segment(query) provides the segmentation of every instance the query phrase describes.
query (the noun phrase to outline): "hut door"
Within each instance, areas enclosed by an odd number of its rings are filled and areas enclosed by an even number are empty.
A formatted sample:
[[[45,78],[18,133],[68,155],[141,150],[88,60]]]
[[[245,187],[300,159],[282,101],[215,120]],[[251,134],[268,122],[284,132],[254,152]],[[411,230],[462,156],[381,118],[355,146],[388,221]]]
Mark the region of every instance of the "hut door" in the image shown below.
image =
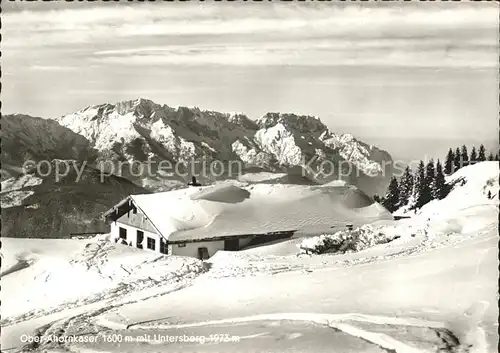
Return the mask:
[[[136,242],[137,248],[142,249],[143,247],[142,243],[144,239],[144,232],[142,231],[137,230],[137,240]]]
[[[119,230],[119,238],[123,240],[127,240],[127,230],[124,228],[120,227]]]

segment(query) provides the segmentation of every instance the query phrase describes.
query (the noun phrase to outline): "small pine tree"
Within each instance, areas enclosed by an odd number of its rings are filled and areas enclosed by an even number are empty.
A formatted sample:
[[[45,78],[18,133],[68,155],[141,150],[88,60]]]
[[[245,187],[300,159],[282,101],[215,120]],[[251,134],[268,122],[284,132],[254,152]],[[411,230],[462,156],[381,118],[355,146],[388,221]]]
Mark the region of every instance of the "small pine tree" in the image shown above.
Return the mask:
[[[463,162],[461,158],[462,156],[459,148],[456,148],[454,155],[454,169],[453,171],[455,172],[461,168],[463,164]]]
[[[374,202],[380,203],[381,201],[381,199],[379,195],[377,194],[376,193],[373,197]]]
[[[461,153],[462,165],[460,166],[464,166],[467,165],[469,161],[467,148],[464,144],[461,149]]]
[[[452,149],[450,148],[446,157],[444,169],[444,173],[447,175],[451,175],[453,173],[454,169],[454,160],[455,156]]]
[[[397,210],[399,205],[399,201],[400,197],[399,192],[399,187],[398,182],[396,177],[392,177],[386,194],[383,199],[383,205],[389,212],[393,212]]]
[[[481,144],[479,148],[479,151],[477,160],[480,162],[485,161],[486,159],[486,153],[485,148],[483,144]]]
[[[403,175],[401,176],[399,184],[400,188],[400,198],[399,203],[400,207],[408,204],[410,196],[412,195],[414,186],[414,179],[413,174],[411,169],[408,165],[404,171]]]
[[[487,160],[490,161],[494,161],[494,157],[492,153],[490,151],[490,155],[489,153]]]
[[[494,161],[500,161],[499,156],[499,154],[497,153],[494,158]]]
[[[488,199],[492,199],[492,195],[491,191],[488,191],[488,196],[487,194],[488,198]]]
[[[448,185],[446,184],[445,175],[444,175],[440,161],[438,159],[436,166],[435,179],[433,187],[433,198],[436,199],[440,200],[447,196],[447,195],[449,191]]]
[[[477,154],[475,146],[473,146],[471,151],[470,158],[470,160],[469,158],[471,164],[472,164],[478,161],[478,154]]]

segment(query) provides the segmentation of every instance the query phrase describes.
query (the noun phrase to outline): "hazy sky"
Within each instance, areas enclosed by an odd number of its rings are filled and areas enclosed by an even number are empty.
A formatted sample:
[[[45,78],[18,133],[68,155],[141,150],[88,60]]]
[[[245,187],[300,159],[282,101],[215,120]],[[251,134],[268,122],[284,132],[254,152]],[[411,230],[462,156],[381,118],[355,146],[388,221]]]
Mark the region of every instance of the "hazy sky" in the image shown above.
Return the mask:
[[[333,131],[350,132],[363,139],[380,144],[394,155],[416,156],[425,153],[446,153],[442,149],[452,141],[498,141],[498,4],[457,2],[415,3],[290,3],[276,2],[257,3],[199,2],[182,3],[57,3],[6,3],[2,5],[2,106],[4,114],[16,112],[46,117],[60,116],[91,105],[145,97],[162,104],[191,106],[227,112],[244,112],[254,119],[269,111],[292,112],[319,116]]]

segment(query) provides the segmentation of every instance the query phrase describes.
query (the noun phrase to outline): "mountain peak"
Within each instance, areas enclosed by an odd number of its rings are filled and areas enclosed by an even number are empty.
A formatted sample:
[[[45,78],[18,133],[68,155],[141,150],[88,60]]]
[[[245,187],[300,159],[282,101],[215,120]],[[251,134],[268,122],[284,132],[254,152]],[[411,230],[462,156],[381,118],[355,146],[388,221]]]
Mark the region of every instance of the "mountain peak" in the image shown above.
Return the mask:
[[[304,133],[313,133],[315,134],[329,129],[322,123],[320,119],[314,116],[304,115],[299,115],[292,113],[268,113],[256,121],[260,128],[265,129],[270,128],[279,124],[283,125],[285,128],[299,132]]]
[[[115,104],[116,110],[120,115],[124,115],[130,113],[135,113],[143,117],[148,117],[156,110],[161,109],[161,106],[155,103],[151,100],[140,97],[134,100],[124,101],[119,102]]]
[[[109,103],[105,103],[97,105],[91,105],[79,110],[75,114],[90,117],[93,119],[101,119],[114,111],[120,115],[125,115],[131,113],[144,117],[150,116],[154,111],[163,107],[149,99],[140,97],[136,99],[120,101],[113,104]]]

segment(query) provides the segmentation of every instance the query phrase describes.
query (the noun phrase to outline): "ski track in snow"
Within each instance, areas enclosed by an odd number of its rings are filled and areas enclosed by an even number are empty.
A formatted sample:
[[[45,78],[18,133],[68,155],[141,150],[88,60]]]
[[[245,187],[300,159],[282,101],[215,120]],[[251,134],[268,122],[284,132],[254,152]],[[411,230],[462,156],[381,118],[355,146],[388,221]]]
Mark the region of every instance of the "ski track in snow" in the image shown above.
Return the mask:
[[[137,298],[130,300],[123,300],[131,289],[130,287],[114,288],[77,301],[64,303],[57,307],[29,312],[17,317],[4,320],[4,324],[10,325],[82,306],[90,304],[102,302],[102,305],[90,312],[57,320],[46,326],[38,329],[38,336],[51,335],[65,335],[69,327],[87,325],[89,320],[95,317],[97,326],[113,330],[125,330],[131,327],[137,328],[142,326],[136,324],[124,325],[106,320],[102,315],[120,307],[160,296],[166,295],[174,291],[180,290],[192,284],[193,280],[201,276],[196,273],[193,277],[188,275],[183,278],[177,278],[175,283],[166,284],[163,288],[156,293],[148,293],[148,289],[156,283],[145,283],[143,287],[144,294],[136,293]],[[273,262],[267,264],[251,266],[247,263],[240,267],[236,266],[224,269],[219,272],[215,270],[201,275],[208,278],[235,277],[243,275],[272,274],[287,272],[320,270],[324,265],[319,264],[314,266],[300,264],[293,266]],[[103,244],[88,243],[80,257],[72,261],[80,261],[88,266],[96,265],[101,262]],[[258,316],[254,321],[259,317],[268,320],[275,319],[280,316]],[[362,259],[361,262],[374,261],[379,257],[373,257],[368,259]],[[359,314],[353,315],[351,319],[364,316]],[[233,319],[219,321],[218,323],[229,322]],[[290,320],[289,316],[281,318],[285,320]],[[354,261],[351,265],[360,263],[360,261]],[[314,319],[308,321],[317,322],[318,318]],[[291,314],[291,317],[297,316],[297,314]],[[311,318],[318,314],[311,314]],[[248,321],[244,318],[241,322]],[[336,316],[330,316],[331,320]],[[201,323],[205,325],[211,323]],[[346,265],[345,261],[342,265]]]
[[[103,301],[116,301],[127,296],[130,291],[145,291],[162,282],[149,278],[150,279],[140,282],[126,284],[122,283],[118,286],[98,293],[85,298],[69,302],[65,302],[56,307],[45,309],[31,311],[18,316],[2,320],[2,326],[11,325],[64,311]],[[179,290],[190,284],[190,283],[194,277],[192,273],[175,278],[171,283],[167,283],[162,286],[167,288],[173,284],[178,284],[175,290]],[[148,299],[170,293],[172,289],[167,289],[151,295],[145,295],[139,299],[137,301]],[[136,301],[132,301],[121,304],[123,305],[132,303]]]
[[[153,324],[160,319],[148,320],[152,324],[136,323],[123,324],[107,320],[103,314],[113,311],[123,306],[143,301],[177,291],[191,285],[196,278],[207,276],[206,279],[210,278],[233,277],[241,276],[245,271],[247,275],[272,274],[287,272],[323,270],[324,265],[319,264],[315,266],[284,266],[280,264],[269,264],[263,267],[256,267],[256,271],[251,271],[247,266],[234,269],[230,272],[214,273],[210,272],[193,276],[188,276],[173,285],[165,285],[162,291],[148,295],[146,286],[144,295],[131,300],[122,300],[127,295],[125,291],[112,291],[110,298],[98,297],[63,305],[57,309],[44,312],[43,315],[47,315],[74,307],[98,302],[103,300],[102,306],[90,312],[57,320],[44,328],[39,328],[41,336],[48,335],[65,336],[71,327],[95,327],[97,334],[103,329],[115,331],[145,329],[167,329],[193,327],[229,323],[258,321],[281,320],[298,321],[316,323],[340,330],[348,334],[361,338],[390,352],[419,353],[426,352],[409,346],[385,334],[369,332],[342,322],[344,320],[359,321],[380,324],[389,324],[405,326],[420,326],[434,328],[443,328],[443,323],[433,322],[411,318],[390,317],[366,315],[360,313],[342,314],[294,313],[259,315],[247,317],[224,319],[197,323],[174,325]],[[426,248],[425,244],[428,239],[424,239],[422,243],[400,252],[386,254],[384,258],[398,257],[421,251]],[[342,261],[342,266],[360,264],[380,260],[380,255],[351,261]],[[36,315],[19,318],[18,322],[41,316],[41,312],[37,312]],[[54,348],[52,344],[43,348]],[[94,319],[93,324],[88,323],[90,319]],[[270,272],[271,267],[274,271]]]
[[[85,305],[102,302],[98,308],[90,312],[57,320],[44,328],[39,328],[39,335],[65,335],[69,328],[75,326],[84,326],[93,327],[89,323],[89,319],[95,319],[93,326],[111,330],[135,330],[140,328],[155,329],[166,329],[212,325],[217,324],[266,320],[283,320],[302,321],[322,324],[342,331],[346,333],[363,339],[391,352],[423,352],[394,339],[385,334],[369,332],[341,322],[347,320],[383,324],[390,324],[404,326],[420,326],[434,328],[444,327],[442,323],[425,321],[412,318],[388,317],[364,315],[360,313],[337,314],[297,313],[261,315],[178,325],[164,325],[154,324],[158,319],[148,320],[152,323],[148,325],[141,323],[130,323],[126,325],[106,320],[104,314],[126,305],[165,295],[192,285],[194,280],[199,279],[208,280],[212,278],[233,277],[263,275],[273,275],[278,273],[303,271],[311,272],[324,270],[325,263],[321,262],[314,264],[301,263],[289,264],[281,262],[288,257],[277,257],[269,256],[259,261],[251,256],[247,256],[254,261],[245,261],[239,265],[235,264],[229,267],[214,268],[207,272],[175,278],[173,283],[166,284],[155,293],[148,292],[157,282],[145,283],[139,292],[134,293],[134,299],[126,300],[130,288],[114,288],[103,293],[70,303],[66,303],[56,308],[32,312],[9,320],[9,325]],[[334,261],[335,257],[330,257],[328,267],[335,265],[346,267],[399,257],[413,255],[422,252],[458,244],[473,237],[468,237],[436,239],[428,236],[423,237],[417,244],[399,249],[384,249],[381,255],[364,257],[352,260],[346,260]],[[87,246],[82,256],[83,262],[89,265],[96,263],[103,246]],[[481,233],[492,231],[493,225],[484,229]],[[159,259],[154,259],[147,262],[153,262]]]
[[[121,298],[115,298],[115,300],[111,300],[103,303],[100,307],[89,312],[57,320],[38,328],[35,332],[35,336],[42,338],[45,336],[61,337],[67,335],[69,329],[76,326],[78,328],[84,327],[88,329],[93,326],[90,322],[91,319],[125,305],[132,304],[145,300],[160,296],[162,296],[182,289],[189,285],[189,280],[185,281],[187,282],[174,284],[173,286],[158,293],[143,296],[139,298],[121,302],[116,302]],[[46,346],[30,345],[30,344],[23,346],[20,351],[37,349],[41,351],[48,348],[53,348],[54,343],[50,343]],[[121,325],[108,322],[107,329],[122,329]],[[76,334],[80,335],[93,332],[79,332]],[[70,309],[67,305],[60,311]],[[54,313],[54,311],[46,314],[48,315]],[[92,333],[99,333],[98,330]]]
[[[87,296],[64,301],[55,306],[34,309],[14,316],[3,318],[0,322],[1,326],[13,325],[22,322],[80,307],[96,303],[108,301],[117,301],[127,296],[131,292],[137,295],[144,291],[142,299],[165,294],[171,291],[170,286],[184,287],[205,270],[200,267],[199,269],[187,268],[183,262],[181,268],[176,272],[166,272],[164,276],[158,277],[155,273],[151,276],[142,278],[125,278],[118,282],[114,285],[93,293]],[[110,251],[114,249],[114,244],[100,241],[96,242],[90,242],[86,244],[82,252],[71,258],[68,262],[71,266],[78,266],[83,265],[89,272],[92,268],[101,277],[108,277],[113,280],[109,273],[104,275],[102,268],[109,261],[108,256]],[[6,276],[22,270],[28,267],[34,263],[33,259],[24,259],[20,258],[17,262],[1,273],[0,277]],[[135,265],[136,268],[157,262],[165,258],[162,254],[153,258],[147,258]],[[148,294],[151,288],[163,284],[155,290],[159,292],[152,294]],[[45,283],[51,275],[50,271],[47,275],[44,270],[41,274],[46,276]],[[122,270],[126,272],[130,275],[130,271],[128,271],[121,266]]]
[[[425,350],[418,350],[385,334],[367,331],[341,321],[346,320],[379,324],[389,324],[403,326],[415,326],[439,329],[444,328],[443,323],[421,320],[413,318],[390,317],[367,315],[360,313],[341,314],[291,313],[269,314],[174,325],[155,324],[154,322],[161,319],[152,319],[150,324],[138,323],[121,324],[104,319],[104,314],[126,305],[135,303],[159,296],[163,296],[191,285],[196,278],[202,276],[229,277],[241,275],[244,268],[229,273],[207,273],[192,277],[188,276],[176,283],[164,286],[164,290],[148,295],[146,287],[143,297],[138,292],[135,299],[123,301],[126,292],[113,292],[109,298],[89,299],[84,302],[80,301],[73,305],[65,304],[57,310],[46,311],[42,314],[45,315],[94,302],[103,301],[102,306],[90,312],[58,320],[38,329],[38,336],[51,335],[62,336],[67,334],[71,327],[86,327],[89,334],[88,329],[93,328],[98,335],[102,329],[116,331],[146,329],[168,329],[194,327],[222,324],[241,323],[256,321],[284,320],[316,323],[330,327],[367,341],[389,352],[419,353],[426,352]],[[405,250],[394,253],[385,254],[384,259],[395,257],[406,256],[429,249],[430,240],[426,237],[422,242]],[[321,265],[315,266],[304,266],[300,268],[274,264],[274,273],[321,270]],[[342,263],[353,265],[380,260],[380,256],[376,256]],[[39,311],[36,315],[23,317],[16,321],[22,321],[41,316]],[[440,244],[440,247],[454,243],[461,243],[464,239],[453,241],[446,239],[448,244]],[[269,267],[262,267],[256,272],[269,274]],[[43,349],[56,347],[52,346],[33,347],[31,348]],[[66,349],[59,345],[57,349]],[[88,320],[94,320],[91,325]],[[437,247],[434,242],[432,247]]]

